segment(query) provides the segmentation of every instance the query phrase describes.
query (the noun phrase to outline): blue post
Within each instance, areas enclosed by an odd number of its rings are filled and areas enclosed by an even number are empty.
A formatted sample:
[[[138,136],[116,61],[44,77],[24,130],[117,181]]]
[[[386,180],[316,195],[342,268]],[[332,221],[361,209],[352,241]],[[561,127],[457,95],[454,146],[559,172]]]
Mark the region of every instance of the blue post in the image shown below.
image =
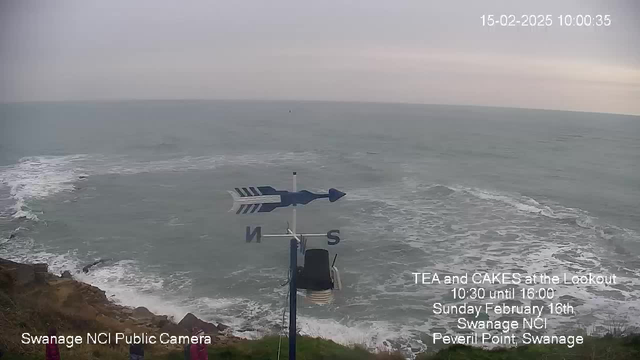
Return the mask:
[[[290,288],[290,307],[289,330],[289,360],[296,360],[296,312],[297,290],[296,286],[297,268],[297,240],[293,237],[290,241],[290,269],[291,273]]]

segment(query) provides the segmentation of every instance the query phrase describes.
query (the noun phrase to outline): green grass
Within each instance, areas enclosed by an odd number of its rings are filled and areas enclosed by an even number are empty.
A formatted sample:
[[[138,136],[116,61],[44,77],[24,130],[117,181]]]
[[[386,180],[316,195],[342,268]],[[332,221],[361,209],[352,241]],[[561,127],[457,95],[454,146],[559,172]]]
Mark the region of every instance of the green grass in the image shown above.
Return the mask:
[[[420,354],[416,360],[636,360],[640,359],[640,335],[623,338],[606,337],[602,338],[585,337],[585,344],[569,348],[564,345],[530,345],[507,349],[485,350],[471,346],[455,345],[441,350],[434,354]],[[373,354],[360,347],[346,347],[329,340],[300,336],[297,341],[297,360],[402,360],[402,356],[398,354]],[[209,360],[277,360],[278,336],[270,336],[261,339],[232,345],[209,347]],[[61,360],[118,360],[127,359],[126,348],[113,349],[103,346],[95,346],[71,351],[61,347]],[[145,360],[184,360],[183,351],[173,351],[156,355],[152,349],[148,349]],[[6,354],[1,360],[41,360],[44,354],[32,354],[16,355]],[[288,360],[288,340],[285,336],[282,340],[280,360]]]
[[[53,306],[57,295],[50,285],[32,287],[14,291],[0,272],[0,346],[5,352],[1,360],[42,360],[44,356],[44,345],[23,345],[20,341],[20,333],[45,334],[51,324],[55,324],[61,333],[85,333],[89,331],[110,331],[104,323],[79,316],[75,312],[63,311]],[[640,360],[640,335],[630,336],[585,337],[585,344],[569,348],[564,345],[531,345],[514,348],[490,350],[458,345],[443,349],[434,354],[420,354],[417,360]],[[297,360],[402,360],[403,356],[397,353],[382,353],[374,354],[361,347],[355,346],[343,346],[329,340],[304,336],[298,336],[297,341]],[[258,340],[244,341],[230,345],[209,346],[209,359],[246,360],[277,360],[279,336],[268,336]],[[113,346],[84,344],[70,349],[60,346],[61,360],[128,360],[128,347],[124,345]],[[184,360],[183,351],[171,351],[165,347],[158,345],[147,347],[145,360]],[[620,335],[630,331],[623,322],[615,321],[610,324],[609,333]],[[282,337],[280,360],[288,360],[288,338]],[[76,290],[81,301],[82,290]]]
[[[395,359],[400,360],[405,358],[397,354],[374,354],[358,346],[351,347],[347,347],[325,339],[302,336],[298,336],[297,341],[297,345],[296,358],[300,360],[327,360],[331,359],[342,360],[352,360],[373,359],[382,360],[386,359],[391,360]],[[240,344],[217,347],[213,347],[209,349],[209,359],[234,360],[266,360],[277,359],[279,336],[269,336],[258,340],[244,342]],[[288,360],[288,338],[283,337],[281,347],[280,360]],[[167,360],[183,360],[185,356],[180,352],[172,352],[167,355]]]
[[[107,331],[104,324],[79,317],[74,313],[57,311],[49,301],[53,295],[45,287],[10,295],[0,287],[0,347],[6,351],[1,360],[41,360],[44,356],[44,346],[29,345],[25,346],[20,343],[20,334],[25,331],[34,334],[45,334],[50,324],[55,324],[59,331],[83,333],[87,331]],[[585,337],[585,344],[569,348],[564,345],[531,345],[505,349],[487,350],[465,346],[454,346],[443,349],[434,354],[420,354],[417,360],[640,360],[640,335],[622,337]],[[402,360],[403,356],[397,353],[382,353],[374,354],[361,347],[355,346],[343,346],[329,340],[304,336],[298,336],[297,341],[297,360]],[[277,360],[279,336],[268,336],[258,340],[246,341],[229,345],[209,346],[209,360]],[[118,346],[88,345],[84,344],[70,349],[60,346],[61,360],[124,360],[128,358],[128,347],[123,345]],[[184,360],[184,352],[177,350],[171,351],[160,345],[146,348],[145,360]],[[288,338],[282,337],[280,360],[288,360]],[[610,332],[614,334],[626,333],[615,327]]]
[[[564,345],[527,345],[509,349],[484,350],[464,345],[455,345],[442,350],[435,354],[421,354],[417,360],[636,360],[640,359],[640,335],[636,335],[625,338],[606,337],[602,338],[586,337],[584,344],[569,348]]]
[[[325,339],[301,336],[297,337],[297,359],[302,360],[402,360],[405,358],[397,354],[390,354],[386,353],[374,354],[358,346],[347,347]],[[209,359],[234,360],[277,360],[279,336],[269,336],[258,340],[248,341],[237,344],[221,346],[209,346]],[[126,346],[119,349],[111,349],[107,346],[95,345],[90,346],[86,345],[71,349],[60,346],[61,360],[119,360],[128,359]],[[184,352],[176,350],[159,354],[153,349],[146,349],[145,360],[184,360]],[[44,346],[42,346],[41,352],[33,354],[5,354],[1,360],[42,360],[44,353]],[[283,337],[282,341],[280,359],[288,360],[288,338]]]

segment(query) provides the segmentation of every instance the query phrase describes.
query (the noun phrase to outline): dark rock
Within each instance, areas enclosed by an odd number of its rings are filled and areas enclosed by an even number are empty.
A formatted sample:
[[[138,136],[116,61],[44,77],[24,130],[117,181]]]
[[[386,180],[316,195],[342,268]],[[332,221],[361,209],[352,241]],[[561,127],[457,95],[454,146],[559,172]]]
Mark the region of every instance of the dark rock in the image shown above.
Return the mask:
[[[83,283],[79,283],[78,291],[88,303],[108,304],[108,299],[106,293],[98,288],[88,284]]]
[[[178,324],[190,332],[194,327],[201,329],[208,334],[214,334],[214,335],[218,333],[218,328],[214,324],[201,320],[191,313],[188,313]]]
[[[239,332],[253,332],[257,331],[257,329],[250,327],[243,327],[236,331]]]
[[[411,343],[410,346],[410,348],[413,353],[417,353],[421,351],[422,349],[422,348],[419,344],[413,343]]]
[[[161,327],[160,332],[161,333],[167,333],[172,336],[187,336],[191,335],[190,332],[183,327],[177,324],[170,322]]]
[[[133,318],[140,319],[150,319],[155,317],[156,315],[151,312],[145,307],[137,307],[132,311],[131,315]]]
[[[111,259],[100,259],[96,261],[83,267],[83,271],[84,273],[88,273],[90,268],[96,265],[109,261]]]
[[[32,283],[35,281],[35,273],[32,267],[20,267],[16,269],[16,284],[20,285],[24,285]]]
[[[15,285],[20,286],[29,284],[35,281],[36,277],[33,265],[23,264],[18,263],[3,259],[0,259],[0,266],[2,266],[4,271],[13,279]]]
[[[224,331],[230,328],[230,327],[224,324],[220,323],[217,324],[217,329],[222,332],[223,331]]]
[[[15,284],[16,280],[13,273],[9,270],[2,266],[0,266],[0,289],[12,289]]]
[[[72,274],[67,270],[65,270],[61,275],[62,278],[68,279],[72,279]]]

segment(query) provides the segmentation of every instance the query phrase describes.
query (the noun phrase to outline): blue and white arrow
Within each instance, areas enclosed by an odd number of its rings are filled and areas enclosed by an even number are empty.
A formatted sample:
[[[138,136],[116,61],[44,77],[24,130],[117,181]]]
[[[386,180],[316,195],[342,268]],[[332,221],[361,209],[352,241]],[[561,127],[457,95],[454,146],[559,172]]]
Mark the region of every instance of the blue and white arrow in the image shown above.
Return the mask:
[[[234,201],[233,205],[229,212],[235,211],[238,214],[243,214],[259,212],[270,212],[279,207],[283,207],[307,204],[312,201],[319,198],[329,198],[330,202],[335,202],[346,194],[333,188],[325,194],[317,194],[304,190],[295,192],[276,190],[270,186],[260,186],[258,187],[251,187],[235,188],[235,191],[229,191]]]
[[[228,191],[233,198],[234,202],[232,207],[229,212],[235,211],[238,214],[243,214],[259,212],[268,212],[273,210],[277,206],[273,206],[281,203],[281,195],[276,194],[276,190],[271,187],[266,186],[262,187],[253,187],[235,188],[235,191]]]

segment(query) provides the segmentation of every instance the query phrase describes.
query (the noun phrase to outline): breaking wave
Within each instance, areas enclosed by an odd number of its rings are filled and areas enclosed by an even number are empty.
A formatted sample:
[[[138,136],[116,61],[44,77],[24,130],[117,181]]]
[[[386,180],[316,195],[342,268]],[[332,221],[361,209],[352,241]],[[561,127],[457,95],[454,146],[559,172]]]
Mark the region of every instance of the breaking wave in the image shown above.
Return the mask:
[[[553,204],[545,205],[530,197],[514,194],[510,194],[475,188],[457,187],[452,187],[457,191],[462,191],[480,199],[505,204],[514,208],[522,212],[541,216],[585,229],[593,230],[598,237],[613,245],[617,252],[640,252],[640,243],[638,243],[640,235],[632,230],[623,228],[609,224],[601,224],[596,217],[591,215],[587,212],[579,209],[564,207],[558,204]]]
[[[509,271],[525,273],[571,272],[616,273],[623,286],[619,289],[603,289],[560,286],[556,289],[559,296],[574,297],[584,302],[578,309],[578,321],[584,319],[589,323],[606,321],[607,315],[638,314],[638,310],[629,305],[639,294],[636,280],[639,273],[634,266],[633,245],[638,243],[640,237],[635,231],[603,223],[599,219],[583,210],[566,207],[559,204],[511,193],[464,186],[422,183],[414,178],[404,178],[400,187],[397,183],[371,188],[356,189],[349,192],[349,200],[357,203],[352,207],[366,210],[350,216],[353,228],[349,231],[367,239],[368,247],[385,249],[374,255],[380,259],[376,270],[377,276],[359,277],[359,289],[374,289],[380,297],[403,298],[403,306],[417,312],[425,311],[428,325],[421,327],[418,323],[414,328],[430,333],[436,329],[450,330],[450,318],[434,316],[425,310],[424,299],[447,297],[449,293],[439,288],[407,290],[405,282],[400,280],[407,271],[406,264],[413,264],[419,270],[422,266],[429,271],[467,273],[480,270]],[[555,318],[547,331],[570,331],[576,328],[576,320]],[[404,259],[401,267],[393,261],[399,255]],[[384,256],[389,251],[397,255]],[[595,313],[596,320],[588,318]],[[612,254],[611,250],[625,254]],[[636,319],[633,325],[640,325]]]
[[[286,287],[279,288],[278,296],[284,301],[275,304],[263,303],[243,298],[227,298],[197,297],[190,296],[193,283],[188,272],[176,273],[169,276],[163,276],[147,271],[135,260],[116,260],[95,266],[87,273],[82,273],[82,266],[91,260],[81,261],[76,253],[70,252],[59,254],[49,252],[29,238],[21,238],[19,242],[9,250],[0,247],[0,257],[20,262],[31,263],[43,262],[49,264],[49,271],[55,274],[59,274],[66,270],[70,271],[75,279],[98,287],[105,292],[106,296],[121,305],[133,307],[144,306],[154,313],[167,315],[178,321],[190,312],[207,321],[223,323],[232,327],[235,336],[251,339],[259,338],[280,330]],[[344,324],[339,321],[331,319],[319,319],[299,314],[297,320],[299,332],[304,335],[319,336],[346,345],[358,344],[373,349],[392,349],[391,340],[399,338],[388,323],[382,322]]]
[[[73,162],[83,158],[82,154],[73,156],[51,157],[29,157],[21,159],[19,163],[11,166],[7,166],[0,168],[0,183],[8,187],[10,195],[15,202],[10,207],[13,218],[22,218],[37,221],[38,217],[35,211],[30,208],[27,204],[27,200],[44,198],[59,192],[74,189],[72,184],[77,178],[77,171],[69,166]]]
[[[84,179],[89,176],[110,174],[131,175],[143,173],[164,172],[180,172],[196,170],[211,170],[223,166],[258,166],[291,163],[309,163],[317,160],[317,155],[309,152],[289,152],[285,153],[247,154],[237,155],[187,156],[173,159],[149,161],[135,161],[125,157],[117,158],[111,158],[102,156],[81,154],[64,156],[39,156],[22,158],[17,164],[0,167],[0,184],[9,188],[9,194],[13,200],[8,210],[14,219],[26,219],[38,222],[38,211],[33,209],[29,205],[29,200],[45,198],[60,192],[73,190],[76,182]]]
[[[401,192],[397,192],[397,186],[371,189],[361,189],[349,191],[349,199],[354,201],[363,200],[382,202],[395,207],[412,208],[414,201],[441,201],[454,195],[466,197],[470,196],[472,200],[480,200],[479,205],[491,206],[488,211],[502,211],[515,210],[515,214],[546,218],[559,223],[593,231],[596,236],[619,253],[640,254],[640,234],[633,230],[602,222],[595,216],[583,210],[564,206],[548,201],[537,200],[531,197],[507,192],[456,185],[430,184],[424,184],[413,178],[404,178]],[[414,199],[410,202],[403,201],[403,196],[410,196]],[[423,217],[425,209],[415,216]]]

